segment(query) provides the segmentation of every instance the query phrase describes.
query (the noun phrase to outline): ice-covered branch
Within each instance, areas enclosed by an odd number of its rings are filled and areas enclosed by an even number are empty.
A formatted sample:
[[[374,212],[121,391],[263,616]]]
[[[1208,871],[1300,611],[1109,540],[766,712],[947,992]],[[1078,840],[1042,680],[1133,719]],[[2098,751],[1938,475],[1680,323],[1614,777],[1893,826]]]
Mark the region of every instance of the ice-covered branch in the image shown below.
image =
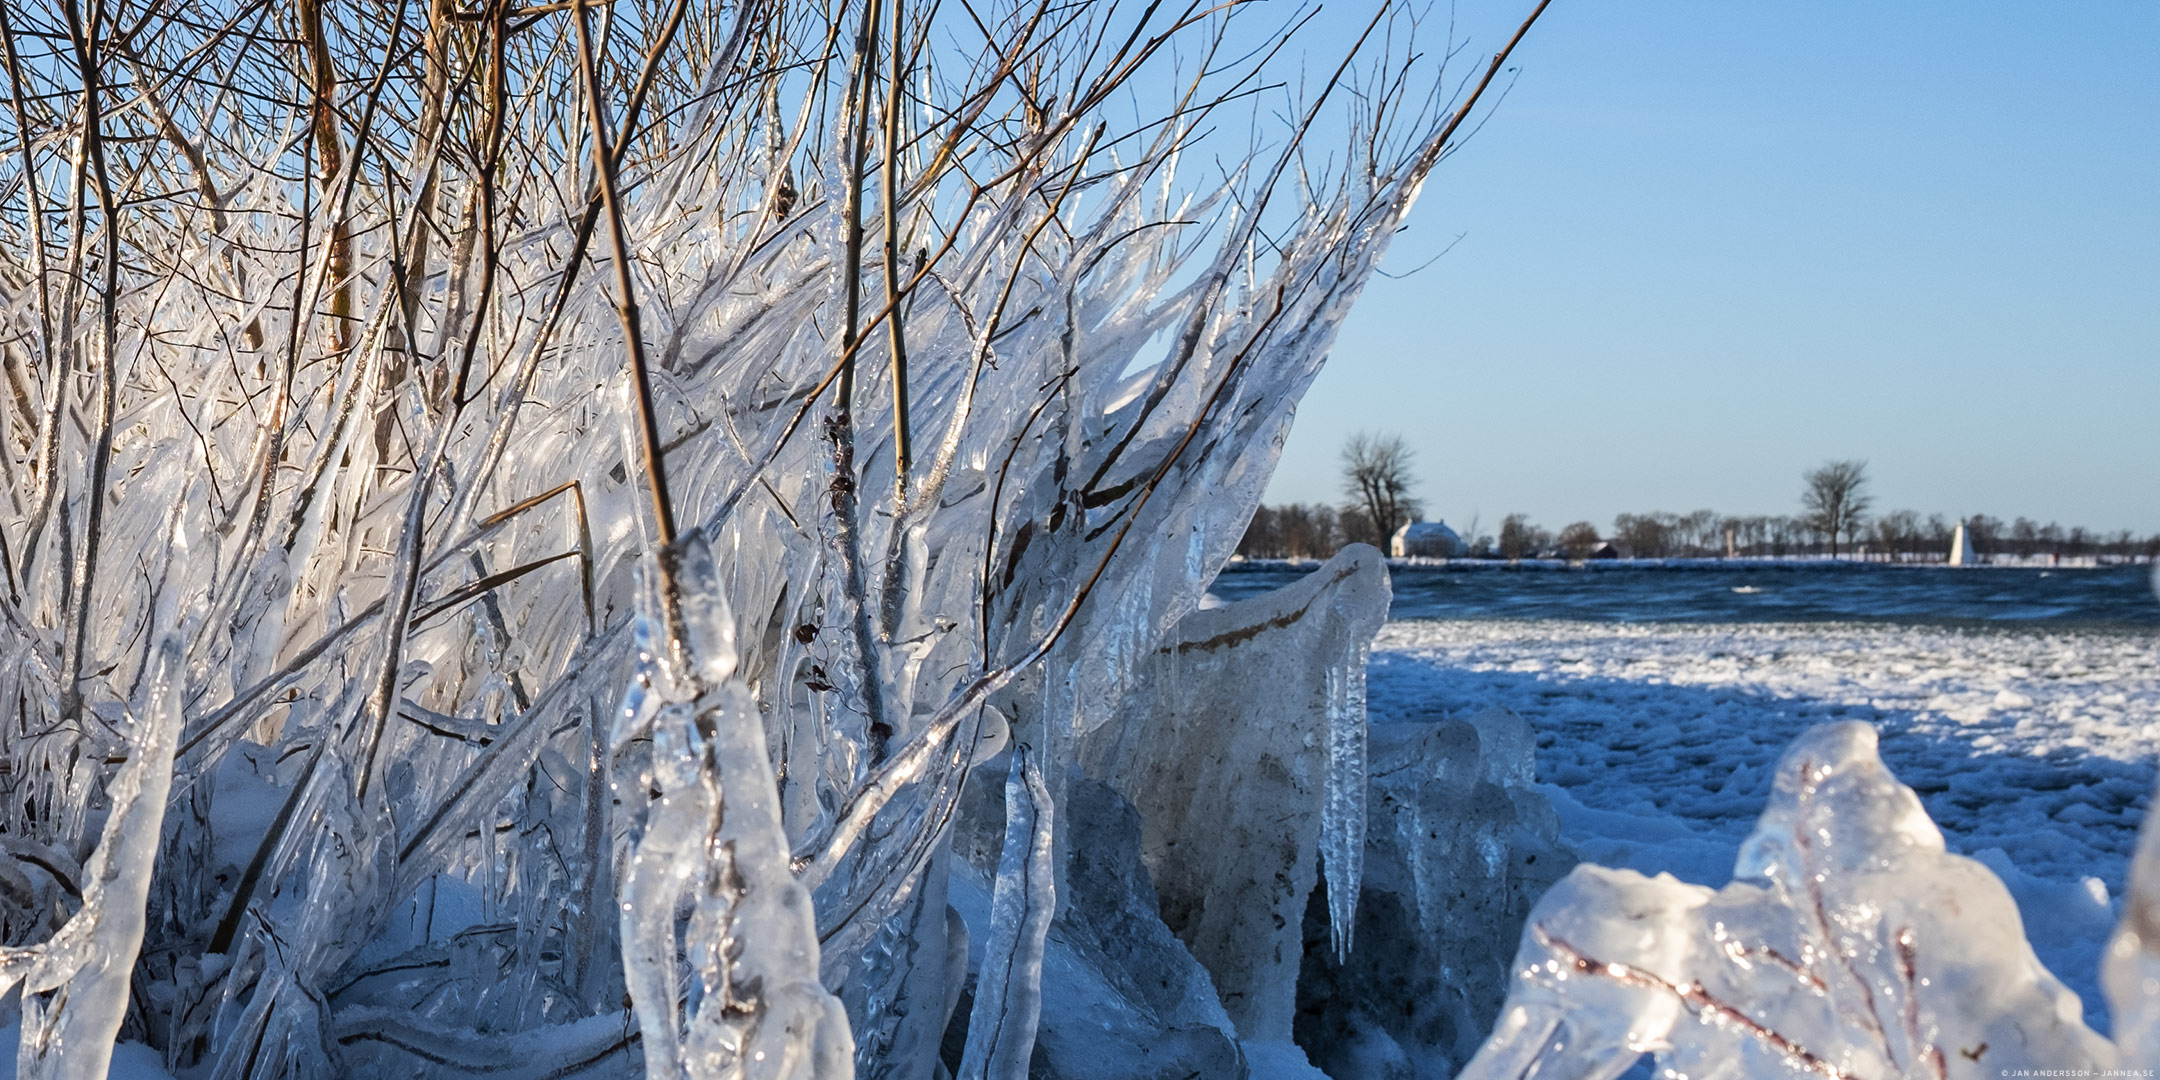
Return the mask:
[[[1025,1080],[1039,1016],[1045,940],[1056,904],[1055,872],[1052,863],[1053,807],[1039,767],[1024,748],[1015,746],[1005,787],[1006,832],[993,895],[991,937],[988,941],[958,1080]]]
[[[632,738],[650,738],[650,771],[631,780],[659,792],[628,862],[622,915],[625,970],[642,1029],[648,1076],[660,1080],[844,1080],[853,1075],[852,1043],[842,1006],[818,984],[819,946],[810,894],[793,876],[761,719],[737,672],[733,619],[704,537],[692,533],[658,554],[671,564],[668,574],[649,573],[638,615],[641,641],[662,651],[647,658],[615,736],[618,747]],[[686,1004],[677,983],[680,937],[692,974]],[[688,906],[687,925],[676,913]]]
[[[20,984],[23,1013],[22,1040],[17,1056],[19,1076],[44,1080],[104,1080],[112,1049],[130,1007],[131,978],[142,943],[180,725],[180,651],[177,639],[168,637],[159,645],[145,700],[133,720],[124,764],[107,793],[111,805],[97,845],[83,869],[79,909],[45,942],[33,947],[0,949],[0,996]]]

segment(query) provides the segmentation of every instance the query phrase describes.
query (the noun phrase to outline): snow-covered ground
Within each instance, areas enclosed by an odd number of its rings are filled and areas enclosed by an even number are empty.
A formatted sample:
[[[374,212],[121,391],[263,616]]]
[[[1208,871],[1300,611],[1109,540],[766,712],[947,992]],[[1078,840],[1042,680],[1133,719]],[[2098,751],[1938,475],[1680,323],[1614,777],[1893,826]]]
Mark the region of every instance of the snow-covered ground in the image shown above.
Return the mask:
[[[2016,896],[2040,960],[2084,999],[2091,1022],[2105,1032],[2104,1004],[2096,992],[2099,951],[2115,920],[2131,854],[2160,766],[2160,633],[2147,630],[1975,630],[1873,624],[1678,624],[1409,620],[1390,623],[1375,642],[1370,671],[1371,718],[1377,723],[1505,705],[1525,717],[1539,731],[1538,778],[1560,812],[1564,835],[1587,860],[1720,887],[1770,788],[1769,770],[1787,743],[1811,724],[1860,719],[1880,728],[1882,758],[1921,798],[1953,849],[1989,864]]]
[[[140,1043],[123,1042],[114,1047],[106,1080],[173,1080],[162,1067],[162,1059],[156,1051]],[[20,1024],[0,1027],[0,1080],[18,1080],[17,1050],[20,1042],[21,1030]]]

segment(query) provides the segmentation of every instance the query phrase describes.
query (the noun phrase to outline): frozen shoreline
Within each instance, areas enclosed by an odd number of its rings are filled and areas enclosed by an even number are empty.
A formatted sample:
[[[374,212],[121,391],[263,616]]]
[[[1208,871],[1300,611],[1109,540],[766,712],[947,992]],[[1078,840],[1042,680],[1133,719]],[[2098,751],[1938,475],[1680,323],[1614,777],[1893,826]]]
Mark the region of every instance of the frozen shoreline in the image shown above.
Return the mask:
[[[2043,558],[2006,557],[1986,562],[1954,566],[1943,560],[1899,560],[1809,555],[1786,556],[1685,557],[1570,560],[1534,558],[1529,559],[1396,557],[1386,559],[1389,570],[1418,570],[1518,572],[1523,571],[1623,571],[1743,569],[1761,567],[1834,570],[1856,568],[1964,570],[2093,570],[2155,565],[2149,557],[2079,557],[2053,562]],[[1265,572],[1310,572],[1325,561],[1316,559],[1236,558],[1224,565],[1221,574]]]
[[[2160,766],[2160,632],[2062,629],[2003,631],[1858,624],[1656,624],[1407,620],[1388,623],[1374,643],[1370,673],[1372,720],[1377,724],[1505,706],[1524,716],[1539,733],[1538,780],[1561,814],[1562,834],[1587,860],[1717,886],[1729,880],[1734,853],[1765,803],[1770,767],[1789,740],[1816,723],[1837,719],[1869,721],[1881,731],[1883,759],[1917,793],[1955,851],[1979,858],[2006,881],[2026,918],[2026,931],[2042,961],[2083,999],[2092,1024],[2107,1030],[2096,982],[2100,949],[2117,916],[2128,865]]]

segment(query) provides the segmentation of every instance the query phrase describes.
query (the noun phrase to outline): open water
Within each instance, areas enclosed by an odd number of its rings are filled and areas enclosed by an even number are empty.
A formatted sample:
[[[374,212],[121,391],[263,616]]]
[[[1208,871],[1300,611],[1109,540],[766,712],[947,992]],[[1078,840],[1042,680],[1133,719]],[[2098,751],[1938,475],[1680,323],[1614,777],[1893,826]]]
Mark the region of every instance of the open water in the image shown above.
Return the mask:
[[[1957,626],[2121,628],[2147,630],[2160,626],[2160,600],[2156,600],[2150,566],[2081,568],[1967,567],[1850,563],[1633,563],[1622,561],[1569,566],[1554,564],[1455,564],[1392,568],[1392,619],[1568,619],[1601,622],[1703,622],[1728,623],[1862,622]],[[1244,599],[1293,581],[1309,570],[1270,565],[1247,569],[1234,564],[1218,578],[1211,591],[1224,600]]]

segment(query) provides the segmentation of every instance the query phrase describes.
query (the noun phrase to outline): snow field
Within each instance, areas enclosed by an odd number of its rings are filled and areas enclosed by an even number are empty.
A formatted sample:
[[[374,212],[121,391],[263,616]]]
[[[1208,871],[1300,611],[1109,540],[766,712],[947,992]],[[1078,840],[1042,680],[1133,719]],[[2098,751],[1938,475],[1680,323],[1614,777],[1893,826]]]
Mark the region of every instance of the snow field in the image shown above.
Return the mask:
[[[2096,1030],[2107,1030],[2096,975],[2160,763],[2160,632],[2112,630],[2013,630],[1841,624],[1642,624],[1412,620],[1388,623],[1373,645],[1368,688],[1373,723],[1463,714],[1497,704],[1517,711],[1539,732],[1538,781],[1561,815],[1562,835],[1585,860],[1720,887],[1729,880],[1736,849],[1765,805],[1775,759],[1792,739],[1817,722],[1859,719],[1879,728],[1883,759],[1943,829],[1951,850],[1987,863],[2016,896],[2033,948],[2053,973],[2081,996]]]

